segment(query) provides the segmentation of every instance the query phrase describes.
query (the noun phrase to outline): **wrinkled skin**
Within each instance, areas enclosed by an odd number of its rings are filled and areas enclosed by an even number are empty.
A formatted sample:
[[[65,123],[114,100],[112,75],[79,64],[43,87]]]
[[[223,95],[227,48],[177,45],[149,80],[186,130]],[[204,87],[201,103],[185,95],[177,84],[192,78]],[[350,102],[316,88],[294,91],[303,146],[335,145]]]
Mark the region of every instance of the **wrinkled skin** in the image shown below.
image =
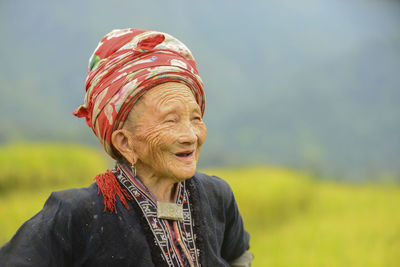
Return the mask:
[[[201,111],[190,89],[185,84],[170,82],[156,86],[148,91],[133,107],[122,130],[115,131],[112,138],[114,147],[131,163],[135,163],[138,177],[160,201],[173,201],[174,184],[194,176],[202,144],[205,140],[207,130],[202,118]],[[115,138],[118,134],[125,138]]]

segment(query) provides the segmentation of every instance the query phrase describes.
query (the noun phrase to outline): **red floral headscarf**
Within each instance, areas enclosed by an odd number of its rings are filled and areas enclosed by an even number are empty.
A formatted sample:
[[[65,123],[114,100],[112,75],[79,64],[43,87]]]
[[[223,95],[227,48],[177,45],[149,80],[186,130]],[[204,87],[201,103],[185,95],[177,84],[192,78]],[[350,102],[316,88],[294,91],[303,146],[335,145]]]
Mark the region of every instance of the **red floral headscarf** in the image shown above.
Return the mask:
[[[197,70],[195,61],[189,49],[182,43],[171,35],[160,32],[129,28],[114,30],[109,33],[101,40],[89,61],[89,69],[85,85],[86,91],[84,104],[76,109],[73,114],[78,117],[85,117],[87,124],[91,127],[108,154],[116,160],[117,156],[112,148],[111,141],[112,132],[122,127],[131,109],[136,102],[146,91],[159,84],[172,81],[186,84],[192,91],[203,113],[205,108],[205,97],[203,84]]]

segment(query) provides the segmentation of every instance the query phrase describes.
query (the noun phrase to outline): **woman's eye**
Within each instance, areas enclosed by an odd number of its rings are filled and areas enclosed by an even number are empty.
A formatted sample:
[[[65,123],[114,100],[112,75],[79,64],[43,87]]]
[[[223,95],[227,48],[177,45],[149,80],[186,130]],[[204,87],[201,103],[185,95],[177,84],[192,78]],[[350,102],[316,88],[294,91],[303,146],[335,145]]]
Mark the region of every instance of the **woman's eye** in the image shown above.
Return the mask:
[[[200,121],[201,121],[201,117],[199,116],[195,116],[193,119],[193,120]]]
[[[177,122],[178,118],[171,116],[167,116],[169,117],[165,118],[164,122],[167,123],[173,123]]]

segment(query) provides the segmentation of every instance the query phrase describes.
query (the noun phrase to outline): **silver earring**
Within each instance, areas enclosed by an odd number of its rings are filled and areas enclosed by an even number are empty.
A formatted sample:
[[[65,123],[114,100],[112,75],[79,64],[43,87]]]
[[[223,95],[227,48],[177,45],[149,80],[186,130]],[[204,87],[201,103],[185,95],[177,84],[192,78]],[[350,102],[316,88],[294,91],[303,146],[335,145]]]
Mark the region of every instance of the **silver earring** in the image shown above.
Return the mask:
[[[135,178],[136,176],[136,168],[133,162],[131,165],[131,167],[132,173]]]

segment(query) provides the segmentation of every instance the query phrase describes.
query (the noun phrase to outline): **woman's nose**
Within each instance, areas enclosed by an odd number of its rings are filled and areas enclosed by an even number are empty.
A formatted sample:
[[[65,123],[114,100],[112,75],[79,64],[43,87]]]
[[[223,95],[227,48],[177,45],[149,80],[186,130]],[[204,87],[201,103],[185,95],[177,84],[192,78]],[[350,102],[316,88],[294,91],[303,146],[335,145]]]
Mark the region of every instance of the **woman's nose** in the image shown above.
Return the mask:
[[[179,135],[178,142],[183,144],[186,143],[192,144],[196,142],[197,141],[197,137],[196,132],[193,126],[189,123],[189,125],[187,124],[185,124],[180,127],[179,128]]]

